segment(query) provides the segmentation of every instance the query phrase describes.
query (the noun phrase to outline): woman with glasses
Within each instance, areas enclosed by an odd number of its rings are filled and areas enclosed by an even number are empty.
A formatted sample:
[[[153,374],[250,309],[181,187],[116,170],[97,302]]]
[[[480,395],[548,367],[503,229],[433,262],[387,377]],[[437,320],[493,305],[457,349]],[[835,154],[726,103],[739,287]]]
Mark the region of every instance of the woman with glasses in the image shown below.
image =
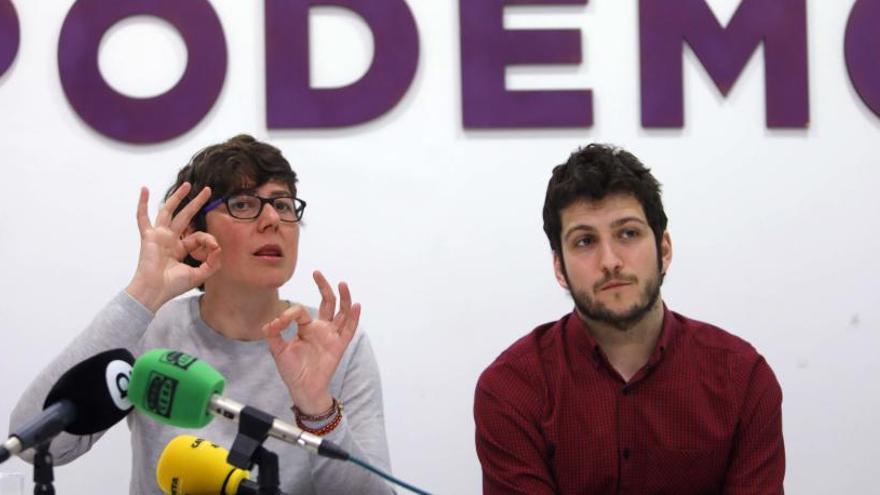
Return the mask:
[[[365,333],[356,331],[361,310],[344,282],[338,285],[338,295],[319,271],[312,274],[322,299],[317,309],[279,298],[279,288],[293,276],[297,260],[300,225],[306,204],[297,194],[297,176],[278,149],[244,134],[199,151],[181,171],[153,221],[147,215],[149,192],[142,188],[136,214],[141,241],[138,265],[131,283],[98,314],[90,326],[31,384],[12,414],[11,426],[19,426],[40,410],[47,392],[65,370],[102,350],[123,347],[138,355],[152,348],[168,348],[188,353],[214,366],[227,380],[225,395],[325,438],[380,469],[390,469],[378,369]],[[391,493],[390,488],[379,478],[353,464],[324,459],[270,438],[263,445],[279,456],[281,491],[288,493]],[[138,411],[127,417],[132,436],[133,463],[130,493],[157,493],[155,466],[165,446],[178,435],[193,433],[222,446],[231,447],[238,425],[217,419],[197,433],[154,422]],[[87,451],[101,434],[83,437],[64,434],[52,441],[56,464],[66,463]],[[177,297],[197,287],[201,293],[186,297]]]

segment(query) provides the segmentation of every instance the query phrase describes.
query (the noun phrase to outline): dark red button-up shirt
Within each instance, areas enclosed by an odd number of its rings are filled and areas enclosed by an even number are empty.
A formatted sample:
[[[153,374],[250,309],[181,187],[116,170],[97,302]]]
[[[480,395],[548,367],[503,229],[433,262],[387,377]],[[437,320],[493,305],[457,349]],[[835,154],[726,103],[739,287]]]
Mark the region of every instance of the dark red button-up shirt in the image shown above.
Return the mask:
[[[750,344],[718,328],[665,310],[663,326],[655,349],[648,363],[627,383],[615,371],[576,313],[539,327],[504,351],[479,379],[474,406],[477,452],[483,468],[484,494],[763,494],[782,494],[785,460],[781,421],[781,389],[770,367]]]

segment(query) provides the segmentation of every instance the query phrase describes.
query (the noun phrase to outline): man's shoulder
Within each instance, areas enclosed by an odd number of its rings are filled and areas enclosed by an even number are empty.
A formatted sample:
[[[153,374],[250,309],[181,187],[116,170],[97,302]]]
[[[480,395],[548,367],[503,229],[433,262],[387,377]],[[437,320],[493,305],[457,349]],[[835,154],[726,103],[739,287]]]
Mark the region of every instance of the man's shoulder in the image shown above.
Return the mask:
[[[500,381],[505,382],[514,379],[530,382],[534,381],[541,373],[543,356],[547,351],[560,344],[560,329],[564,319],[545,323],[540,325],[527,334],[519,338],[499,355],[495,359],[482,373],[478,383],[482,386],[490,385]]]
[[[716,325],[685,316],[678,313],[672,312],[672,315],[679,324],[679,327],[686,336],[704,346],[727,350],[733,352],[755,352],[754,347],[748,342],[742,338]]]
[[[744,339],[716,325],[684,316],[673,311],[672,315],[678,323],[682,343],[689,347],[690,352],[695,352],[706,356],[709,361],[719,362],[725,362],[735,367],[750,368],[763,359],[754,346]]]

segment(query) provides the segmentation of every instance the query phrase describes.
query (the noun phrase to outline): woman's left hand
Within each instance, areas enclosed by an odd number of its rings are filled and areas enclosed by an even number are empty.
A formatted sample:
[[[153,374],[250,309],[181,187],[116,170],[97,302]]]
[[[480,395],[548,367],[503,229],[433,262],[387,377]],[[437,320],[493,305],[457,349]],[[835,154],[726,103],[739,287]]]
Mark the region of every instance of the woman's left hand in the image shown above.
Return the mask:
[[[294,404],[306,414],[317,414],[331,409],[333,399],[329,391],[329,384],[345,350],[355,334],[362,306],[351,303],[351,295],[345,281],[339,284],[340,303],[338,313],[336,309],[336,297],[331,286],[318,270],[313,275],[322,297],[317,317],[313,319],[306,308],[296,303],[263,327],[276,366],[290,393]],[[292,339],[285,341],[280,333],[292,322],[296,322],[298,330]]]

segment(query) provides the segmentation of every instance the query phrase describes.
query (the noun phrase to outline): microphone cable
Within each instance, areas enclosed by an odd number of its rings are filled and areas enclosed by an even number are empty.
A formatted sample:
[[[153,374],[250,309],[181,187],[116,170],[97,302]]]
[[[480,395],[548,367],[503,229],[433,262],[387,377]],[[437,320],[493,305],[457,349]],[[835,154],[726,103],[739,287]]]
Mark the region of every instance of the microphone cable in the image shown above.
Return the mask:
[[[347,460],[354,463],[386,480],[398,485],[420,495],[431,495],[431,494],[397,478],[371,465],[365,461],[354,456],[349,455]]]
[[[203,428],[216,416],[238,424],[240,433],[259,443],[268,436],[295,445],[322,456],[354,463],[386,480],[420,495],[430,494],[387,473],[354,456],[330,441],[296,427],[258,409],[237,402],[221,395],[225,387],[225,380],[221,374],[207,363],[185,353],[166,349],[154,349],[146,352],[135,360],[128,389],[128,397],[135,408],[160,423],[185,428]],[[249,459],[254,450],[246,448],[237,453],[234,444],[232,452]],[[242,419],[255,431],[250,433],[242,430]]]

